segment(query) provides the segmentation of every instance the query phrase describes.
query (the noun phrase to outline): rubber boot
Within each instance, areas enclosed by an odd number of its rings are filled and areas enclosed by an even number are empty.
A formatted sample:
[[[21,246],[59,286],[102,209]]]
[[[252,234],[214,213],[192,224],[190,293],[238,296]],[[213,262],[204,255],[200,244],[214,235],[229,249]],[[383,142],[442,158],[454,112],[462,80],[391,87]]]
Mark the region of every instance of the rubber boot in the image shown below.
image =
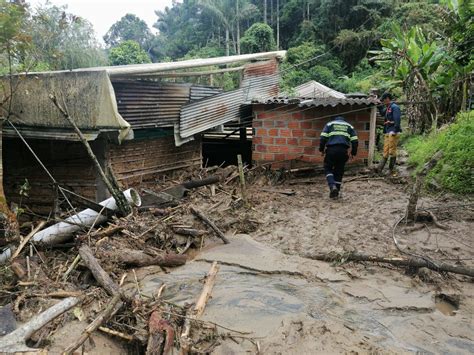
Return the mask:
[[[389,171],[391,175],[392,173],[392,176],[395,172],[396,161],[396,157],[390,157],[389,164]]]
[[[384,168],[387,161],[387,158],[383,157],[382,158],[375,170],[376,173],[381,174]]]
[[[339,189],[335,186],[337,185],[331,185],[330,189],[330,193],[329,197],[332,199],[337,199],[339,194]]]

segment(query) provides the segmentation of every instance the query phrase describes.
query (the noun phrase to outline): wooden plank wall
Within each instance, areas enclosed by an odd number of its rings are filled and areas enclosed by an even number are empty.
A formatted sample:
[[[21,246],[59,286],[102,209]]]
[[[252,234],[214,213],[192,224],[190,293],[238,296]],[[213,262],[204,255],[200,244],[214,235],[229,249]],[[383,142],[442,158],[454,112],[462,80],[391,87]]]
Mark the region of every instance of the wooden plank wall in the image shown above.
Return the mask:
[[[135,187],[146,181],[151,181],[163,175],[180,169],[193,167],[198,168],[202,165],[202,155],[201,142],[200,138],[185,144],[179,147],[175,147],[174,136],[170,136],[149,138],[124,142],[120,145],[109,145],[107,158],[119,182],[125,187]]]
[[[52,209],[54,198],[53,183],[30,152],[20,139],[4,138],[3,155],[5,194],[9,203],[13,202],[19,205],[21,197],[19,193],[21,185],[27,180],[31,186],[28,197],[22,199],[22,206],[27,205],[36,213],[48,215]],[[29,140],[28,142],[55,179],[63,186],[83,196],[95,200],[97,187],[95,170],[82,144],[78,142],[71,142],[47,140]]]

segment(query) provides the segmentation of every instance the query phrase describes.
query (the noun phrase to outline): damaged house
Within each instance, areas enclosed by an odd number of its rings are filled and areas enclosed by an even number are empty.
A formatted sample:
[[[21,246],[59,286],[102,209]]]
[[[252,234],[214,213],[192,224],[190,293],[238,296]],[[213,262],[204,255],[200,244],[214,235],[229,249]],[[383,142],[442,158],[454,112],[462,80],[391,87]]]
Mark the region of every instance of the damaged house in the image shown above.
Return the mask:
[[[359,139],[359,148],[357,157],[349,164],[372,165],[375,148],[376,118],[377,111],[375,103],[371,98],[343,94],[314,81],[310,81],[296,88],[292,96],[277,96],[253,101],[253,121],[252,158],[255,164],[269,164],[274,168],[300,168],[322,164],[324,158],[319,151],[319,138],[324,126],[336,116],[341,115],[356,129]]]
[[[80,69],[68,71],[37,73],[16,76],[13,81],[15,89],[12,102],[13,117],[3,125],[3,161],[5,194],[9,202],[28,204],[35,213],[46,214],[51,212],[61,200],[57,190],[58,185],[94,201],[100,201],[109,196],[108,192],[86,151],[72,127],[51,102],[49,94],[56,95],[91,146],[103,169],[114,176],[122,188],[135,187],[146,181],[155,181],[162,176],[183,169],[200,167],[202,163],[202,133],[232,121],[238,121],[245,112],[251,112],[250,98],[274,95],[278,93],[278,63],[285,51],[215,58],[199,59],[177,62]],[[242,79],[238,89],[226,92],[214,86],[172,82],[177,77],[207,76],[212,85],[212,77],[230,71],[240,71]],[[195,68],[224,65],[242,63],[240,67],[228,68],[198,73]],[[27,195],[19,193],[26,180],[30,186]],[[4,87],[10,83],[4,80]]]

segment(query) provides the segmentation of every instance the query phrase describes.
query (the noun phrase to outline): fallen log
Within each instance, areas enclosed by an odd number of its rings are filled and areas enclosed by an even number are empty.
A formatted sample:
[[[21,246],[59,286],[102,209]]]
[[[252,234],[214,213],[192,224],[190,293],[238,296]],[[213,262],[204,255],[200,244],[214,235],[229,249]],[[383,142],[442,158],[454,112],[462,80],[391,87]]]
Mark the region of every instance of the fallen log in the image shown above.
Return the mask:
[[[218,262],[214,261],[206,277],[204,286],[202,291],[195,305],[192,310],[188,315],[185,320],[181,337],[180,346],[181,344],[181,355],[188,354],[191,346],[190,331],[191,333],[191,321],[199,318],[203,313],[209,298],[210,298],[211,294],[219,268]]]
[[[13,260],[18,256],[25,246],[30,240],[39,230],[43,228],[43,227],[46,223],[46,221],[40,221],[36,227],[25,237],[24,238],[18,247],[13,254],[11,258],[11,260]]]
[[[457,266],[434,260],[432,261],[427,260],[417,257],[381,257],[381,256],[365,254],[357,252],[345,253],[339,253],[332,252],[328,253],[308,254],[302,255],[306,258],[329,262],[342,261],[347,262],[356,261],[361,261],[391,264],[395,266],[420,268],[425,267],[435,271],[449,272],[467,276],[474,277],[474,269],[469,267]]]
[[[90,323],[83,332],[81,336],[73,343],[64,350],[63,354],[71,354],[78,348],[90,337],[92,333],[96,330],[106,321],[116,313],[124,304],[120,301],[121,297],[120,293],[117,293],[109,302],[101,314]]]
[[[120,292],[119,286],[115,284],[108,274],[104,270],[94,256],[90,247],[86,245],[82,245],[79,249],[79,254],[82,260],[86,266],[92,273],[97,282],[106,290],[109,295],[114,296]]]
[[[134,266],[145,266],[156,265],[166,267],[172,267],[184,265],[186,263],[187,259],[185,255],[171,254],[162,254],[154,256],[147,254],[142,251],[129,249],[121,249],[115,252],[108,252],[106,255],[111,258],[113,258],[119,262],[127,265]]]
[[[191,207],[191,212],[202,221],[212,229],[216,234],[225,244],[229,244],[230,242],[225,236],[223,232],[217,227],[213,221],[212,221],[206,216],[201,212],[193,207]]]
[[[177,227],[173,227],[173,231],[178,234],[184,235],[186,236],[199,237],[207,233],[207,231],[203,230],[199,230],[191,228]]]
[[[151,313],[149,321],[149,336],[147,346],[146,355],[166,355],[170,353],[173,347],[174,339],[175,332],[173,327],[169,323],[169,322],[162,318],[162,313],[156,310]],[[160,350],[163,348],[163,351]]]
[[[81,298],[73,297],[69,297],[56,304],[40,314],[19,328],[8,334],[0,339],[0,353],[9,353],[22,352],[37,351],[37,349],[28,347],[25,342],[37,331],[54,319],[78,304],[81,300]]]

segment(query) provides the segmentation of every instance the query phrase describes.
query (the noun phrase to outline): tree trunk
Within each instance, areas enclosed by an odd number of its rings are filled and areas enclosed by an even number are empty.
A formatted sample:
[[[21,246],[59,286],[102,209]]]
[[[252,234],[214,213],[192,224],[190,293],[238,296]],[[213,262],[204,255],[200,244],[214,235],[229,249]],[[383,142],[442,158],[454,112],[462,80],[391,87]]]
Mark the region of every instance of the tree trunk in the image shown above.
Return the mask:
[[[239,55],[241,54],[240,45],[240,25],[239,4],[239,0],[236,0],[236,12],[237,18],[236,22],[237,40],[237,54]]]
[[[229,29],[227,26],[225,29],[225,35],[226,51],[226,56],[229,56],[230,55],[230,51],[229,36]]]
[[[19,229],[15,214],[11,211],[8,205],[5,194],[3,184],[3,120],[0,120],[0,225],[3,224],[3,227],[0,228],[5,230],[5,237],[7,237],[19,234]]]
[[[263,19],[265,24],[267,24],[267,0],[264,0],[264,8]]]
[[[277,50],[281,49],[280,48],[280,7],[279,0],[276,0],[276,42]]]

